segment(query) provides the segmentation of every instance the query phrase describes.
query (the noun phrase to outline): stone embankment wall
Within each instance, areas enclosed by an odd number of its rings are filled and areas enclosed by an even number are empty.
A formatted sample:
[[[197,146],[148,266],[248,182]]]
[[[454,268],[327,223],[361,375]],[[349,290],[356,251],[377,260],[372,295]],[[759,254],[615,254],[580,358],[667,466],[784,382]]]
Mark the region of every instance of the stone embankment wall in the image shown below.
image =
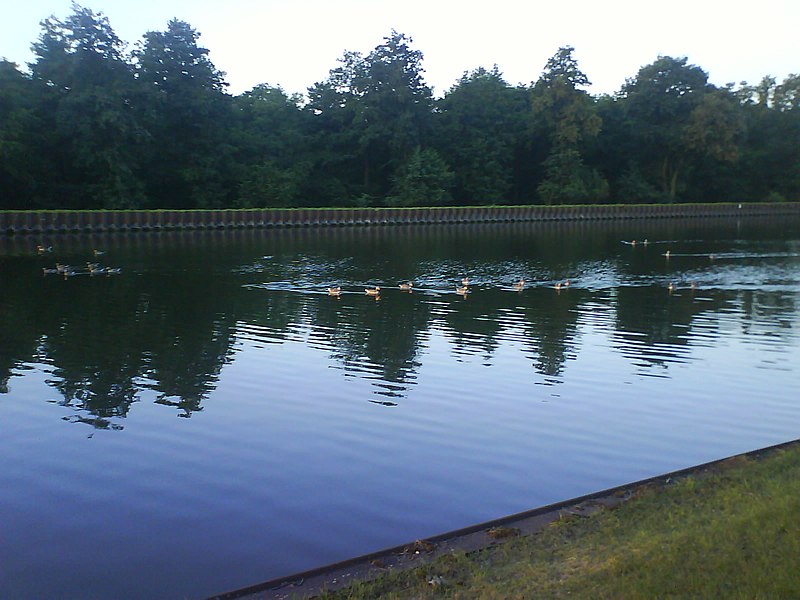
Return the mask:
[[[661,218],[686,218],[736,216],[800,215],[800,203],[749,203],[745,204],[690,204],[546,206],[408,208],[206,210],[110,211],[0,211],[0,234],[91,232],[290,227],[503,222],[542,221],[563,221]]]

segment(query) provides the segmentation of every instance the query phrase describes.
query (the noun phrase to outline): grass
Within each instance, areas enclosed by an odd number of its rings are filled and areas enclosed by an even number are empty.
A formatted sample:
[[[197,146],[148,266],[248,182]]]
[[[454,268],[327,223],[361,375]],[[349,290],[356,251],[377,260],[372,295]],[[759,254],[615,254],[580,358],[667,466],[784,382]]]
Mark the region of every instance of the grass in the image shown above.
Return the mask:
[[[760,459],[734,458],[708,474],[682,479],[670,485],[640,489],[634,498],[612,510],[601,511],[590,517],[575,517],[555,523],[535,535],[514,537],[502,544],[469,555],[462,553],[448,554],[428,564],[409,571],[395,573],[324,596],[330,599],[394,598],[664,598],[800,598],[800,447],[794,446]]]

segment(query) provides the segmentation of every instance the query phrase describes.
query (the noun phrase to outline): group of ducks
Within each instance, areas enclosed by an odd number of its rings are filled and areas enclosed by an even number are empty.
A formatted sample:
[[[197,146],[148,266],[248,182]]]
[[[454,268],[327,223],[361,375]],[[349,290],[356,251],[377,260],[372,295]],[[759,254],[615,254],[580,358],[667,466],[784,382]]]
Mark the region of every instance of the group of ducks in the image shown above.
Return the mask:
[[[100,275],[116,275],[121,273],[121,268],[117,267],[112,267],[102,266],[98,263],[86,263],[86,269],[82,269],[69,265],[57,263],[55,268],[43,268],[43,274],[57,274],[69,277],[81,274],[88,274],[93,276]]]
[[[64,276],[65,278],[81,274],[88,274],[93,276],[102,275],[116,275],[121,273],[121,268],[115,267],[102,266],[98,263],[94,262],[87,262],[85,269],[59,263],[53,268],[44,267],[42,271],[44,275],[55,274]],[[42,254],[52,252],[52,247],[37,246],[37,253]],[[94,249],[92,254],[96,257],[101,256],[106,252]]]
[[[670,281],[667,286],[667,288],[670,294],[678,288],[674,282]],[[634,239],[629,241],[623,241],[623,243],[633,246],[637,245],[638,241]],[[666,250],[662,255],[668,260],[670,259],[672,255],[670,250]],[[712,253],[708,255],[709,261],[714,262],[717,258],[715,254]],[[690,281],[690,288],[693,292],[697,287],[695,281]],[[645,246],[649,245],[648,239],[645,238],[641,243]]]
[[[671,257],[671,252],[672,251],[668,250],[661,255],[668,259]],[[714,262],[716,259],[716,255],[712,253],[708,255],[709,261]]]
[[[670,280],[667,287],[670,294],[677,289],[677,287],[675,283],[671,281]],[[689,286],[692,291],[696,290],[697,285],[695,281],[691,281]]]
[[[471,291],[469,286],[471,281],[468,277],[464,277],[459,284],[455,285],[455,293],[465,298]],[[380,299],[381,287],[378,286],[364,288],[364,293],[368,296],[374,297],[376,300]],[[339,298],[342,294],[342,290],[341,286],[334,286],[326,288],[328,295]],[[413,291],[413,282],[409,281],[407,282],[402,282],[397,285],[398,289],[409,293]],[[525,288],[526,282],[524,278],[520,278],[511,288],[515,291],[520,292]],[[570,286],[570,280],[568,279],[563,282],[559,282],[554,285],[554,289],[558,291]]]

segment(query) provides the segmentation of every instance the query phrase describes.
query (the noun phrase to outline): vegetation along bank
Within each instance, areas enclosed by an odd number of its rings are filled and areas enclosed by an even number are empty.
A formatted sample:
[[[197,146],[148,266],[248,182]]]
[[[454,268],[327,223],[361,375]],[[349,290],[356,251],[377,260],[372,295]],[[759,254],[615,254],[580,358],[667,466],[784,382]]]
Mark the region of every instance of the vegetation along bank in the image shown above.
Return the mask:
[[[0,209],[98,209],[427,206],[565,204],[787,201],[800,201],[800,74],[778,81],[766,74],[760,82],[712,86],[706,72],[683,57],[660,56],[638,69],[615,94],[596,96],[589,94],[589,76],[581,71],[571,46],[559,47],[538,74],[533,64],[529,84],[511,85],[497,67],[465,65],[466,73],[438,97],[424,79],[423,54],[407,35],[392,30],[371,52],[346,51],[324,80],[312,84],[304,94],[291,95],[266,83],[238,95],[228,93],[224,74],[215,67],[191,24],[173,18],[163,31],[149,31],[132,47],[120,39],[104,15],[75,4],[67,18],[45,18],[28,68],[0,59]]]

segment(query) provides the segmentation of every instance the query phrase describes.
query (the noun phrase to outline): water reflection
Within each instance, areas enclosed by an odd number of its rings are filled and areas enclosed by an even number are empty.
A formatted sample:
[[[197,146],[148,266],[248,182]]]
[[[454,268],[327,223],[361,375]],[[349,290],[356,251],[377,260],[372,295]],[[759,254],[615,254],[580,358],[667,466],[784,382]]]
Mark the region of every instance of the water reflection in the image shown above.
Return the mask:
[[[800,391],[799,222],[795,221],[654,221],[125,234],[88,237],[0,238],[0,422],[9,424],[0,438],[0,519],[0,596],[201,597],[615,485],[796,437]],[[103,262],[123,269],[114,277],[42,275],[42,267],[93,261],[93,249],[104,249]],[[465,276],[471,280],[466,298],[454,292]],[[380,301],[363,293],[366,286],[381,286]],[[38,255],[35,245],[53,245],[53,253]],[[48,578],[37,577],[36,565],[48,565]],[[326,288],[339,285],[344,293],[331,297]],[[412,294],[397,284],[414,280]]]
[[[394,407],[416,385],[433,337],[441,335],[454,359],[484,368],[496,366],[500,350],[514,347],[547,383],[559,382],[567,364],[580,356],[582,327],[609,329],[611,344],[640,374],[669,377],[669,365],[690,361],[693,347],[714,346],[723,338],[720,314],[736,313],[741,335],[768,337],[770,344],[796,345],[798,259],[796,232],[784,221],[763,220],[746,223],[673,222],[624,224],[526,224],[314,230],[154,233],[84,237],[16,238],[3,240],[0,336],[0,393],[8,393],[14,379],[33,367],[45,371],[47,384],[60,395],[57,403],[72,410],[71,420],[104,429],[119,429],[144,391],[154,392],[155,403],[172,408],[183,418],[202,410],[217,385],[222,369],[245,349],[297,343],[324,353],[335,370],[373,384],[374,404]],[[105,249],[107,261],[123,266],[123,275],[113,278],[41,277],[41,267],[54,261],[81,263],[97,246]],[[463,276],[470,278],[470,294],[462,298],[453,292]],[[362,292],[369,284],[383,287],[379,302]],[[331,285],[343,286],[342,297],[331,297],[324,291]],[[53,254],[37,255],[36,244],[53,245]],[[398,289],[398,281],[415,281],[413,293]],[[619,243],[647,236],[648,244]],[[521,277],[527,281],[521,292],[512,286]],[[553,289],[568,278],[570,288]]]
[[[178,408],[182,417],[200,409],[203,401],[213,389],[221,367],[230,358],[237,317],[227,310],[237,300],[212,284],[202,269],[188,268],[179,274],[135,268],[114,279],[32,277],[30,259],[5,260],[3,267],[16,271],[8,279],[13,285],[4,287],[3,300],[2,347],[3,353],[2,378],[7,381],[20,366],[32,362],[46,364],[47,382],[63,397],[58,403],[76,411],[75,421],[107,428],[110,422],[125,417],[144,388],[158,391],[158,402]],[[81,251],[67,247],[68,257]]]

